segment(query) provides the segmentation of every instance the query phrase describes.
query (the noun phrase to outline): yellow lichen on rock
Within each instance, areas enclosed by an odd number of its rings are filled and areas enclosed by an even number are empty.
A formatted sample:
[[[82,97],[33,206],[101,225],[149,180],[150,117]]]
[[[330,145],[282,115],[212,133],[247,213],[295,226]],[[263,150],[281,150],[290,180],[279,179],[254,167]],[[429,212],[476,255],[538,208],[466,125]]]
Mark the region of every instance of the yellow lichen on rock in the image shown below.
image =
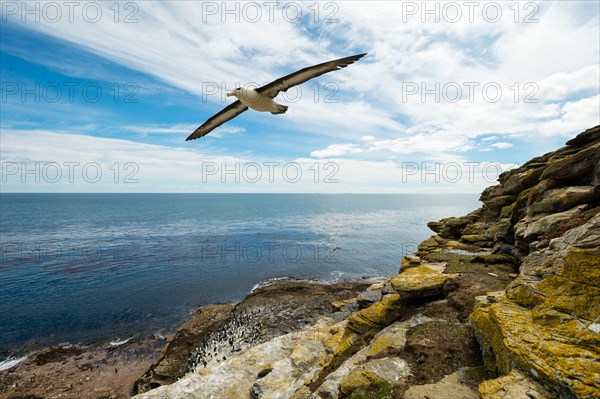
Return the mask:
[[[460,241],[463,242],[473,244],[477,244],[478,242],[482,242],[491,240],[492,238],[487,236],[483,234],[466,234],[461,236]]]
[[[523,398],[538,399],[552,399],[556,397],[548,392],[543,386],[517,370],[513,370],[507,375],[496,379],[484,381],[478,388],[481,399],[519,399]]]
[[[407,268],[419,266],[421,264],[421,260],[418,256],[411,254],[410,254],[403,257],[401,263],[401,270],[403,270]]]
[[[576,246],[569,247],[569,254],[565,257],[564,264],[564,269],[560,270],[561,274],[562,275],[573,280],[596,286],[600,286],[600,248],[596,247],[590,248],[580,248]]]
[[[421,252],[429,252],[442,249],[440,247],[440,242],[435,238],[440,236],[433,236],[423,241],[419,244],[418,249]]]
[[[341,340],[344,333],[345,327],[347,323],[345,320],[333,326],[329,330],[329,335],[323,340],[323,344],[328,352],[333,353],[335,349],[339,346]]]
[[[333,300],[332,305],[337,311],[341,310],[346,306],[350,305],[356,302],[355,298],[345,299],[347,300],[334,301]]]
[[[299,340],[294,346],[290,355],[290,358],[294,365],[301,368],[308,368],[316,363],[325,362],[326,356],[322,342],[313,338],[317,337],[306,337],[308,338]]]
[[[548,307],[589,320],[593,320],[600,315],[600,301],[589,301],[593,297],[600,298],[600,288],[594,287],[588,284],[582,284],[561,276],[550,275],[537,285],[537,289],[545,294],[546,301],[540,305]]]
[[[444,284],[448,279],[454,277],[454,275],[445,274],[424,265],[408,269],[390,280],[393,288],[403,299],[418,298],[423,298],[440,295]]]
[[[376,357],[384,355],[389,353],[392,351],[397,351],[403,347],[406,339],[405,336],[403,341],[398,337],[390,335],[385,335],[378,338],[372,342],[368,354],[367,352],[367,357]]]
[[[547,246],[531,253],[523,259],[520,276],[507,287],[506,296],[495,303],[486,303],[481,300],[471,316],[476,335],[483,349],[485,366],[503,375],[518,367],[529,379],[536,380],[555,392],[559,397],[600,398],[600,326],[597,322],[600,318],[600,215],[596,215],[584,224],[569,230],[561,236],[551,240]],[[490,392],[497,390],[491,382],[481,388]],[[507,384],[515,378],[497,379],[496,384]],[[488,396],[493,398],[502,396]]]
[[[507,290],[507,294],[511,300],[521,305],[528,307],[532,307],[537,306],[545,302],[546,299],[545,294],[536,289],[538,281],[527,281],[526,277],[522,276],[513,281]]]
[[[386,357],[388,358],[375,359],[350,367],[349,372],[340,380],[339,389],[343,394],[347,395],[351,393],[360,386],[369,386],[375,383],[386,382],[390,384],[394,384],[410,375],[410,367],[406,361],[398,357]]]
[[[574,321],[556,326],[548,326],[535,322],[533,311],[506,300],[486,306],[479,306],[470,318],[476,326],[476,333],[484,351],[486,366],[504,374],[508,373],[516,366],[530,373],[558,391],[564,393],[573,392],[580,398],[596,398],[600,396],[600,382],[597,378],[600,374],[600,356],[596,350],[590,348],[589,343],[600,341],[600,335],[588,329],[582,324]],[[581,345],[586,340],[589,345]]]
[[[334,357],[338,356],[349,351],[353,347],[361,340],[361,335],[349,328],[345,328],[341,333],[341,336],[336,347],[334,351]]]
[[[505,370],[510,370],[512,365],[504,346],[504,337],[490,317],[489,307],[490,305],[485,297],[476,298],[486,304],[484,306],[478,305],[470,317],[470,321],[475,325],[474,331],[480,344],[483,354],[484,366],[489,370],[495,373]]]
[[[360,386],[364,385],[368,385],[373,382],[383,381],[378,375],[370,371],[366,370],[355,370],[342,380],[340,386],[340,391],[345,394],[349,394],[350,393]]]
[[[381,301],[374,304],[351,315],[348,319],[348,329],[356,332],[362,334],[368,331],[376,329],[378,330],[385,326],[389,325],[393,321],[399,316],[401,308],[400,301],[401,296],[397,294],[391,294],[384,297]]]

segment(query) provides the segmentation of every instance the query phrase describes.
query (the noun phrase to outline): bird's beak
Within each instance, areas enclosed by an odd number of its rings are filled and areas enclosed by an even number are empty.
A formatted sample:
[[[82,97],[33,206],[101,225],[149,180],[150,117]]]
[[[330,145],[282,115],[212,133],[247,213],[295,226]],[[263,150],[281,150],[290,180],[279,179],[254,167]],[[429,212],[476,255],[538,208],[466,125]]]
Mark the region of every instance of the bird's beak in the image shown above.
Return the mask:
[[[234,96],[236,96],[235,92],[231,91],[232,92],[228,92],[226,93],[227,97],[232,96],[236,97]]]

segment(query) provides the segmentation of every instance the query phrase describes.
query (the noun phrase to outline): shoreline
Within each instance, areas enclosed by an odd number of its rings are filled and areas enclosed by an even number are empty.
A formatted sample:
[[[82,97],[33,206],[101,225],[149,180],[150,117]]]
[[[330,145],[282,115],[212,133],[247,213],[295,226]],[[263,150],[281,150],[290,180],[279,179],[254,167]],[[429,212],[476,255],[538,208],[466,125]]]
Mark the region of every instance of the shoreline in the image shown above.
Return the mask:
[[[160,352],[166,340],[160,339],[132,339],[125,343],[112,347],[110,343],[82,346],[68,344],[51,346],[34,352],[25,359],[12,367],[0,372],[0,399],[19,398],[61,398],[96,399],[101,398],[112,399],[129,398],[131,394],[131,384],[144,369],[148,367]]]
[[[121,346],[128,345],[141,342],[157,340],[167,340],[173,333],[173,331],[165,333],[165,335],[157,333],[151,335],[139,333],[129,337],[112,339],[108,338],[94,340],[93,342],[88,342],[84,343],[80,342],[74,343],[68,341],[52,344],[43,345],[32,348],[31,344],[27,343],[15,348],[13,352],[9,355],[0,360],[0,372],[5,371],[31,358],[35,357],[39,354],[53,348],[73,349],[86,352],[85,351],[101,348],[117,348]]]
[[[82,339],[82,340],[49,341],[44,343],[44,338],[38,339],[30,339],[11,347],[0,347],[0,372],[9,369],[4,364],[9,362],[28,358],[43,350],[50,348],[62,346],[72,346],[84,349],[107,346],[119,346],[128,342],[135,342],[155,339],[164,339],[172,335],[195,314],[199,308],[215,305],[228,304],[237,304],[243,301],[247,296],[251,295],[257,290],[282,282],[304,282],[314,284],[329,285],[342,282],[381,280],[389,277],[383,276],[364,276],[359,278],[324,280],[292,277],[277,277],[264,280],[257,283],[237,301],[230,301],[209,303],[198,305],[187,312],[186,317],[182,320],[173,324],[169,327],[156,330],[150,329],[146,329],[139,331],[133,331],[129,334],[121,336],[110,336],[109,334],[95,338]]]
[[[128,398],[138,392],[136,385],[152,383],[146,373],[161,363],[166,355],[178,357],[182,343],[176,341],[177,334],[188,333],[202,320],[201,314],[211,309],[218,309],[217,313],[209,312],[212,318],[221,312],[221,322],[236,308],[240,311],[256,307],[265,308],[273,299],[277,301],[289,293],[297,294],[303,292],[307,299],[336,287],[349,296],[354,294],[384,277],[365,277],[356,279],[333,281],[322,281],[287,277],[266,280],[254,285],[250,291],[240,302],[202,305],[191,311],[188,319],[160,337],[156,334],[140,334],[115,340],[108,338],[85,344],[64,343],[46,346],[35,350],[27,350],[26,345],[16,350],[12,356],[15,362],[0,372],[0,399],[27,397],[51,398],[55,397],[79,399],[92,399],[105,398],[115,399]],[[294,326],[272,326],[261,339],[265,340],[279,334],[285,328],[294,329]],[[327,300],[321,300],[320,307],[334,298],[325,295]],[[307,310],[316,316],[321,310]],[[304,308],[300,306],[297,310],[301,314]],[[183,349],[187,351],[187,340]],[[194,338],[200,338],[197,333]],[[65,375],[70,378],[59,377]],[[2,361],[8,361],[10,357]]]
[[[42,352],[52,348],[76,348],[83,351],[92,350],[98,348],[117,348],[121,346],[140,342],[158,340],[156,341],[165,340],[172,335],[181,323],[177,323],[171,329],[162,329],[153,331],[149,330],[134,332],[120,336],[106,336],[85,340],[73,340],[43,342],[43,339],[32,339],[12,347],[5,347],[0,350],[2,357],[0,360],[0,373]],[[8,363],[14,363],[10,367]]]

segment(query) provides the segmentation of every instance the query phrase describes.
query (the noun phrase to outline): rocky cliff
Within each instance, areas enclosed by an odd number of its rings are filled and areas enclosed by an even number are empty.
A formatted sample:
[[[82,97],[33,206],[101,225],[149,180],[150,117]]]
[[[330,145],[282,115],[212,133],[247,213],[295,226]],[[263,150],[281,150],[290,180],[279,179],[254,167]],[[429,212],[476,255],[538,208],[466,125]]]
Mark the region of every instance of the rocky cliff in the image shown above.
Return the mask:
[[[487,398],[507,397],[507,392],[513,392],[510,397],[524,397],[529,385],[538,387],[536,397],[587,398],[600,398],[600,214],[600,127],[595,127],[580,134],[558,150],[534,159],[500,176],[498,185],[486,189],[480,199],[484,204],[482,208],[462,218],[451,218],[429,224],[440,235],[425,242],[424,247],[468,248],[472,245],[492,247],[495,254],[513,254],[520,259],[519,276],[502,292],[478,298],[471,320],[482,348],[486,367],[490,370],[504,376],[496,380],[487,381],[479,386],[481,396]]]
[[[482,222],[478,233],[488,237],[493,234],[496,252],[512,251],[522,256],[519,277],[492,301],[481,299],[472,316],[472,320],[485,357],[487,368],[509,376],[482,384],[479,389],[483,397],[500,397],[497,392],[504,385],[521,385],[527,380],[538,382],[561,397],[600,398],[600,133],[600,127],[585,132],[568,142],[566,147],[536,159],[501,177],[501,184],[485,191],[482,200],[486,203],[502,203],[503,207],[484,208]],[[521,381],[515,379],[518,374]]]
[[[481,196],[483,207],[463,217],[445,219],[428,224],[437,234],[421,243],[418,252],[404,258],[398,276],[369,286],[357,296],[331,302],[323,316],[286,334],[270,337],[221,359],[198,357],[198,348],[190,348],[189,372],[176,381],[141,394],[135,398],[403,398],[409,399],[530,398],[600,398],[600,140],[600,127],[595,127],[570,140],[565,147],[537,158],[500,176],[498,185],[486,189]],[[239,347],[236,332],[226,330],[210,337],[228,337],[230,347]],[[259,319],[244,322],[244,329],[253,329],[248,323],[262,323]],[[264,317],[276,316],[263,308]]]

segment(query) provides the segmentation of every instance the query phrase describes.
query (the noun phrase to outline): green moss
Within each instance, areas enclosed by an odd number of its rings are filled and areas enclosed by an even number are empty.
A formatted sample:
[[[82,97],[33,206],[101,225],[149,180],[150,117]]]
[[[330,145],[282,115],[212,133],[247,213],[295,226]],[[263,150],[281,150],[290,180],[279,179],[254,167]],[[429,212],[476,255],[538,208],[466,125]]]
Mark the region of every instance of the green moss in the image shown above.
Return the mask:
[[[512,218],[513,213],[516,206],[516,202],[515,202],[510,205],[503,207],[500,214],[500,219],[507,218]]]
[[[430,322],[415,326],[411,331],[413,336],[417,337],[420,336],[429,334],[440,330],[440,323],[436,322]]]
[[[519,194],[518,200],[522,202],[528,199],[529,195],[529,193],[530,189],[527,189],[523,191]]]
[[[426,261],[433,262],[448,262],[448,266],[452,266],[468,264],[474,256],[470,255],[465,255],[461,254],[436,252],[437,253],[427,253],[425,259]]]
[[[481,234],[486,231],[487,225],[487,224],[483,222],[473,222],[475,223],[471,223],[464,228],[461,232],[462,235],[470,235]]]
[[[515,257],[511,255],[505,254],[489,254],[491,255],[478,256],[473,258],[471,262],[478,263],[483,263],[489,265],[508,264],[515,265],[519,265],[519,260]]]
[[[452,335],[460,340],[469,340],[473,338],[474,334],[472,328],[468,325],[463,324],[454,329],[451,333]]]
[[[517,203],[522,203],[528,201],[530,194],[532,191],[536,186],[534,186],[520,192],[517,197]]]
[[[460,241],[462,242],[471,243],[475,243],[485,241],[489,241],[493,238],[487,236],[484,234],[465,234],[461,236]]]
[[[394,385],[387,381],[377,381],[368,385],[364,385],[359,387],[353,391],[350,397],[352,399],[391,399],[394,389]]]

